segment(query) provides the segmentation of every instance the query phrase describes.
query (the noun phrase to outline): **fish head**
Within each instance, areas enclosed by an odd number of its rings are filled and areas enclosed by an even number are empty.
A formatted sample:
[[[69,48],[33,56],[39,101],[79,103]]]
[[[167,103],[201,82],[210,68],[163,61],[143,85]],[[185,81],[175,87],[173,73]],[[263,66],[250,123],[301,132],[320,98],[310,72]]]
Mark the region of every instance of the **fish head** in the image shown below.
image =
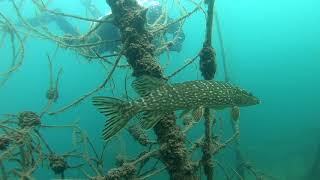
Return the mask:
[[[259,98],[255,97],[253,94],[242,89],[237,89],[234,93],[234,104],[238,106],[250,106],[260,104],[260,102]]]

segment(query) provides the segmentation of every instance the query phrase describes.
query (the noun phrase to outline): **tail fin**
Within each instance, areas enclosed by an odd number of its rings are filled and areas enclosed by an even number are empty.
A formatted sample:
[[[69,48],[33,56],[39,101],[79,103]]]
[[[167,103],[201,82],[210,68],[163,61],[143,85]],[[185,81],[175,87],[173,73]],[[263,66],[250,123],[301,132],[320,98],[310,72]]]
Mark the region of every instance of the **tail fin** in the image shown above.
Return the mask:
[[[135,114],[134,112],[130,113],[130,107],[127,102],[115,98],[109,97],[104,97],[98,96],[100,97],[93,97],[93,105],[95,105],[100,112],[109,118],[106,122],[105,125],[103,132],[104,139],[107,140],[109,139],[122,129]]]

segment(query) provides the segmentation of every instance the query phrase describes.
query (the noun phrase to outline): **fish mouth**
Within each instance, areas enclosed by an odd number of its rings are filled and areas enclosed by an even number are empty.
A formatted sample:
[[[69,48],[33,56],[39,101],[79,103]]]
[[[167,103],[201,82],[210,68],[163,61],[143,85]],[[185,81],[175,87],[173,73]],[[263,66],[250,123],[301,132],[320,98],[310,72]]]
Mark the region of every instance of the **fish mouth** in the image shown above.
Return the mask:
[[[260,99],[256,98],[257,97],[252,97],[248,104],[251,105],[257,105],[261,103]]]
[[[257,98],[255,100],[255,105],[260,104],[261,104],[261,100]]]

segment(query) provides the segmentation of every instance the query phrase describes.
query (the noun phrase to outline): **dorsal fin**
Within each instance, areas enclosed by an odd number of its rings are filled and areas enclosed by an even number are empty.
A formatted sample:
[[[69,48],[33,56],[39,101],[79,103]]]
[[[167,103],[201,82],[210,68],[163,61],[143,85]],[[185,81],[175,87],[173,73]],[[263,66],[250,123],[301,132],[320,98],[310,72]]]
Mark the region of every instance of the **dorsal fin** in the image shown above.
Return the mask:
[[[166,81],[164,79],[160,79],[153,77],[145,75],[140,77],[139,77],[135,79],[132,83],[132,85],[133,87],[140,96],[146,96],[149,92],[154,90],[162,86],[166,85]]]

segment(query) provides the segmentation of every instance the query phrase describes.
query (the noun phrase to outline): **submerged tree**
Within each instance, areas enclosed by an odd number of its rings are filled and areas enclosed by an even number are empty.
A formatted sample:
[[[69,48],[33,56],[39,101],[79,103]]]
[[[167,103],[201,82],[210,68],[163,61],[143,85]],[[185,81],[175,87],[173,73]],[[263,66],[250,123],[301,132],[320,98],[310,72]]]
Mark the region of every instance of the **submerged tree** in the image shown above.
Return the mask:
[[[46,161],[50,169],[62,178],[66,177],[65,170],[70,169],[81,171],[84,177],[91,179],[147,179],[161,173],[167,172],[171,179],[200,179],[202,175],[202,168],[207,179],[213,179],[216,171],[221,171],[226,179],[242,179],[246,177],[245,169],[252,173],[259,180],[266,175],[257,171],[242,159],[239,147],[236,151],[241,159],[235,169],[226,165],[215,158],[217,154],[239,139],[239,107],[232,108],[232,127],[234,131],[230,137],[225,138],[219,129],[218,114],[208,108],[200,107],[195,110],[183,112],[179,117],[173,112],[168,113],[152,128],[156,138],[151,138],[150,134],[137,125],[131,125],[126,129],[142,148],[136,157],[132,158],[119,154],[113,168],[106,170],[106,150],[111,147],[106,142],[101,149],[97,148],[85,132],[85,128],[80,128],[77,124],[67,125],[44,125],[41,118],[47,114],[53,116],[72,108],[87,98],[103,89],[108,85],[112,85],[114,73],[119,69],[130,69],[134,78],[149,76],[165,81],[170,79],[199,59],[199,67],[204,80],[210,80],[214,78],[217,67],[215,52],[212,42],[212,37],[214,14],[214,0],[196,2],[188,1],[196,6],[191,11],[187,11],[179,0],[174,0],[182,14],[179,18],[173,19],[168,18],[167,0],[162,2],[162,9],[152,22],[147,15],[151,8],[144,7],[135,0],[106,0],[113,14],[100,19],[86,17],[82,17],[48,9],[49,0],[46,4],[41,0],[32,0],[33,4],[40,13],[45,14],[46,20],[52,18],[73,33],[65,36],[56,35],[47,28],[47,24],[41,24],[37,27],[32,25],[33,21],[24,18],[21,11],[24,0],[19,2],[11,1],[13,7],[22,26],[15,27],[5,15],[0,14],[3,19],[0,23],[3,30],[10,34],[13,54],[13,65],[4,75],[8,75],[19,67],[23,61],[24,45],[24,39],[20,37],[22,33],[57,42],[58,47],[71,49],[80,54],[89,60],[98,60],[105,69],[110,69],[105,78],[99,86],[58,110],[51,111],[51,103],[58,99],[58,84],[61,71],[60,70],[54,83],[52,69],[52,62],[49,56],[50,85],[46,95],[49,102],[45,109],[40,115],[31,111],[25,111],[18,114],[9,116],[0,123],[1,132],[0,141],[0,171],[2,179],[9,179],[13,177],[19,177],[23,179],[33,179],[32,174],[40,168],[40,164]],[[206,31],[202,49],[192,58],[170,75],[165,75],[164,69],[170,62],[170,51],[179,40],[185,36],[181,33],[183,24],[193,14],[200,11],[206,16]],[[41,128],[50,128],[58,130],[62,128],[72,129],[73,143],[78,149],[62,155],[54,151],[51,146],[55,143],[48,142],[40,132]],[[94,22],[89,31],[83,35],[76,34],[64,18],[72,18],[85,21]],[[116,29],[115,33],[120,37],[107,42],[99,32],[99,28],[111,23]],[[188,134],[203,117],[205,132],[196,140],[190,140]],[[98,14],[97,8],[89,1],[81,1],[92,14]],[[166,54],[168,61],[165,66],[160,65],[157,56],[161,54]],[[173,37],[168,39],[166,34],[173,26],[177,27]],[[68,162],[68,157],[80,159],[81,163],[74,165]],[[20,48],[17,54],[15,49],[14,36],[18,37]],[[127,85],[128,75],[125,79],[125,98],[130,99]],[[10,169],[9,161],[14,161],[22,167]],[[112,45],[112,52],[100,51]],[[229,80],[224,62],[224,70],[227,82]],[[198,152],[202,152],[202,157],[193,158]],[[177,123],[181,118],[183,125]],[[207,12],[203,9],[207,8]]]

